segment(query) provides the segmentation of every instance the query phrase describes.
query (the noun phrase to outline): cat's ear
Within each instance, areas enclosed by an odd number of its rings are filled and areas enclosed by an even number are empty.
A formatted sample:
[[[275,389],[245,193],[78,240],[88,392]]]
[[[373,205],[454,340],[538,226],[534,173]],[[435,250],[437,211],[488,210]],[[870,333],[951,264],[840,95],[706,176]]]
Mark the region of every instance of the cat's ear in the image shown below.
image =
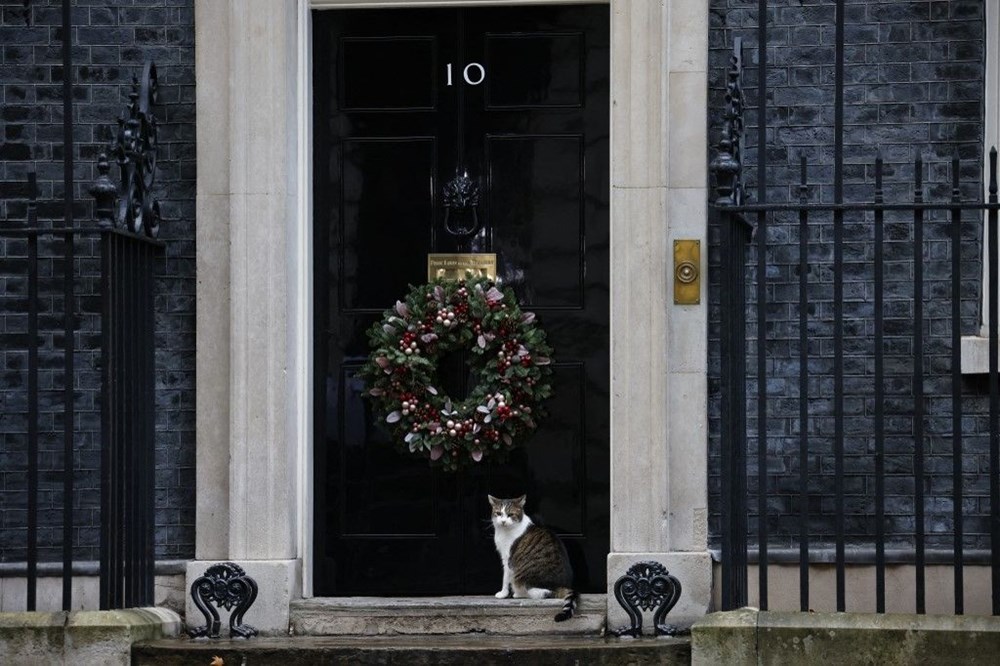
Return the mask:
[[[522,495],[514,501],[514,504],[523,509],[524,506],[526,502],[526,495]]]
[[[500,505],[501,501],[497,498],[491,495],[488,495],[488,499],[490,504],[494,507],[498,507]]]

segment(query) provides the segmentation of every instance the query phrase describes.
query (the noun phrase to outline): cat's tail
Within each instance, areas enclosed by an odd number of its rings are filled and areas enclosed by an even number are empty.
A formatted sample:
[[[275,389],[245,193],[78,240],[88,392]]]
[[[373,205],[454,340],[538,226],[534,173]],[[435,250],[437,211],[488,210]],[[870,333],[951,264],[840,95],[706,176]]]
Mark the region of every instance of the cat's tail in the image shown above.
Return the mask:
[[[568,588],[559,588],[554,596],[562,596],[565,603],[561,610],[553,619],[557,622],[561,622],[567,620],[572,617],[577,608],[579,596],[576,591]]]

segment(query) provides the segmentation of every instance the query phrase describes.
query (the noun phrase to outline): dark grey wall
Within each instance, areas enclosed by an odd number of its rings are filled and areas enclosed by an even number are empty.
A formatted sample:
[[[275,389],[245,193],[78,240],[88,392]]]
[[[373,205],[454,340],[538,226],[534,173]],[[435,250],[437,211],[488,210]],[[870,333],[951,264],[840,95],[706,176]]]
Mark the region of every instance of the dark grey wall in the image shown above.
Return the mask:
[[[157,362],[156,503],[156,557],[161,558],[192,558],[194,549],[195,137],[194,0],[74,0],[73,19],[77,225],[93,224],[91,198],[86,192],[94,176],[94,161],[127,98],[131,76],[141,74],[143,60],[153,57],[159,72],[159,155],[156,192],[162,205],[161,239],[166,241],[165,256],[158,262],[155,289]],[[62,215],[62,110],[61,1],[32,0],[27,11],[22,0],[0,0],[0,134],[0,226],[24,225],[26,210],[24,176],[32,167],[38,171],[41,225],[50,224]],[[3,245],[0,262],[0,409],[0,561],[23,561],[25,540],[25,363],[23,302],[23,247]],[[97,433],[99,429],[99,368],[95,355],[84,352],[96,327],[93,283],[83,280],[77,287],[85,291],[80,303],[76,386],[77,424],[75,544],[79,558],[95,559],[99,518]],[[43,334],[41,385],[42,392],[41,523],[45,526],[40,535],[43,559],[57,559],[61,519],[61,419],[58,396],[62,386],[60,333]],[[45,310],[62,307],[58,298],[45,298],[47,284],[43,278],[42,325],[53,325]],[[93,248],[78,246],[82,271],[87,272]]]
[[[912,202],[915,156],[923,155],[927,199],[950,197],[950,159],[957,153],[962,159],[962,193],[967,200],[982,197],[984,63],[984,5],[983,0],[847,2],[845,11],[844,176],[846,201],[872,200],[873,162],[879,148],[885,159],[886,200]],[[835,6],[831,1],[771,0],[768,13],[767,172],[769,202],[798,201],[799,159],[803,154],[809,162],[809,201],[833,201]],[[773,547],[797,546],[799,435],[798,215],[775,215],[768,230],[766,351],[768,406],[768,523]],[[850,543],[872,546],[874,531],[874,226],[870,215],[847,214],[844,229],[844,392],[846,531]],[[914,532],[913,467],[913,225],[910,213],[886,216],[885,274],[886,470],[886,525],[892,544],[911,544]],[[925,478],[928,547],[949,547],[952,539],[950,332],[950,225],[943,215],[932,215],[924,230],[924,399],[927,457]],[[817,545],[829,544],[833,530],[833,233],[830,215],[813,215],[809,227],[809,493],[810,529]],[[711,0],[710,137],[718,141],[725,66],[734,36],[744,37],[747,104],[746,178],[755,194],[761,151],[757,150],[758,106],[757,3],[744,0]],[[965,452],[962,462],[968,547],[986,547],[988,501],[986,411],[981,382],[967,378],[963,385]],[[710,426],[712,536],[719,541],[719,421],[718,284],[711,291]],[[962,227],[962,332],[970,335],[978,330],[981,267],[980,224],[970,221]],[[748,294],[749,439],[752,542],[757,530],[756,489],[756,293]],[[750,284],[755,284],[756,248],[748,252]]]

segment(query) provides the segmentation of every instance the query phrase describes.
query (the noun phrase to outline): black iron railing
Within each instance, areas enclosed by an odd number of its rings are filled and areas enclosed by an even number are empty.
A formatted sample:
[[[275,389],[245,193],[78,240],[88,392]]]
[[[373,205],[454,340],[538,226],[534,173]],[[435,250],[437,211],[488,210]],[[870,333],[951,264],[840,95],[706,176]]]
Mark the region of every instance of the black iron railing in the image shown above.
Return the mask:
[[[28,173],[26,221],[7,220],[0,229],[0,350],[8,361],[0,426],[7,479],[24,474],[24,526],[8,516],[22,516],[20,505],[5,506],[3,575],[26,576],[25,610],[37,609],[40,571],[62,575],[62,609],[73,609],[73,574],[92,571],[89,565],[97,554],[102,609],[144,606],[153,604],[154,556],[154,432],[155,426],[154,267],[164,245],[157,239],[160,207],[152,192],[156,172],[157,122],[152,110],[157,98],[157,70],[151,61],[136,78],[107,153],[119,167],[120,183],[112,182],[107,154],[99,157],[97,179],[91,190],[97,224],[90,228],[76,226],[73,219],[74,193],[72,133],[70,2],[63,2],[65,77],[65,170],[62,227],[42,227],[38,225],[36,175]],[[23,550],[9,535],[25,535]],[[3,499],[19,496],[17,487]],[[93,514],[99,506],[99,526]]]
[[[100,602],[103,609],[152,605],[154,573],[154,492],[155,369],[153,280],[155,262],[163,243],[145,237],[115,230],[103,230],[101,234],[102,367],[101,452],[102,467],[101,490]]]
[[[2,310],[9,324],[16,320],[10,313],[25,313],[24,329],[3,335],[6,358],[25,357],[24,384],[14,381],[5,390],[8,426],[19,419],[23,426],[23,451],[7,450],[6,474],[24,473],[26,480],[24,572],[26,583],[25,610],[36,610],[40,562],[52,569],[51,555],[60,552],[63,610],[72,609],[72,579],[79,555],[90,552],[80,534],[95,525],[81,525],[76,517],[95,504],[100,506],[100,607],[119,608],[153,604],[154,340],[153,269],[164,243],[120,229],[42,229],[35,226],[33,195],[26,228],[0,228],[0,275],[3,279]],[[99,432],[87,432],[85,416],[99,411]],[[99,448],[99,470],[87,461],[95,443]],[[94,390],[88,377],[100,374],[99,388]],[[29,192],[34,193],[34,174],[29,175]],[[99,487],[94,487],[91,476],[99,476]],[[61,438],[61,452],[52,446]]]
[[[750,558],[756,559],[760,608],[768,608],[768,572],[778,542],[781,563],[798,562],[800,610],[811,609],[810,562],[832,561],[835,568],[835,606],[845,611],[847,556],[875,565],[874,606],[879,613],[886,610],[886,565],[903,561],[914,566],[913,596],[917,613],[926,612],[928,557],[953,566],[954,613],[965,612],[964,570],[971,556],[991,568],[993,614],[1000,614],[1000,373],[998,369],[999,258],[996,148],[989,151],[987,201],[962,198],[962,165],[956,156],[949,167],[950,196],[925,201],[925,164],[917,150],[908,202],[886,202],[883,159],[872,149],[870,199],[851,203],[844,202],[843,2],[838,0],[832,200],[823,204],[810,180],[806,157],[801,157],[798,203],[768,203],[765,183],[766,127],[766,21],[760,20],[758,90],[758,199],[750,205],[743,198],[742,44],[737,40],[729,66],[723,134],[712,167],[718,183],[712,209],[718,220],[721,389],[720,441],[722,605],[725,610],[747,604],[747,571]],[[986,383],[962,380],[961,337],[973,319],[980,285],[987,292],[989,365]],[[977,232],[983,223],[989,251],[987,279],[968,265],[969,246],[979,246]],[[987,438],[988,475],[965,467],[973,440]],[[845,270],[864,273],[864,293],[845,296]],[[928,426],[930,403],[950,405],[950,417]],[[845,373],[845,343],[853,356],[873,362]],[[844,488],[852,475],[860,475],[874,487]],[[775,321],[769,307],[778,306],[798,315]],[[926,507],[935,501],[944,505],[930,526]],[[889,495],[913,512],[886,511]],[[776,462],[787,465],[781,485],[771,470]],[[982,539],[970,547],[969,523],[975,524]],[[938,481],[950,475],[946,486],[930,483],[929,462]],[[950,303],[928,315],[925,303]],[[983,488],[967,489],[981,481],[988,484],[988,510]],[[747,357],[755,361],[755,373],[747,377]],[[773,432],[778,409],[784,424]],[[760,17],[767,15],[766,1],[760,0]],[[755,537],[756,549],[748,548],[748,535]],[[846,442],[860,447],[846,455]],[[829,560],[817,550],[832,548]],[[981,502],[970,511],[967,498]],[[977,426],[988,414],[988,429]]]

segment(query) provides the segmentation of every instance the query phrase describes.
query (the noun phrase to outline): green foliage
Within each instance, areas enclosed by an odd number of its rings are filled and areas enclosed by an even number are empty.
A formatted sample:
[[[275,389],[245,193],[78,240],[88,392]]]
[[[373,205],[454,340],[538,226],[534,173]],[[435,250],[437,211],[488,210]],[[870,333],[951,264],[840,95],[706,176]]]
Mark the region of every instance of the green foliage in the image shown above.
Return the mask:
[[[460,281],[440,280],[411,288],[403,301],[398,301],[368,332],[371,354],[359,373],[366,383],[365,395],[371,399],[377,420],[387,426],[400,450],[423,457],[450,470],[491,457],[501,459],[538,426],[539,403],[551,395],[551,352],[543,331],[534,325],[534,314],[522,312],[511,289],[500,289],[484,277]],[[479,382],[464,401],[454,401],[436,388],[438,360],[446,353],[463,349],[471,352],[470,366]]]

